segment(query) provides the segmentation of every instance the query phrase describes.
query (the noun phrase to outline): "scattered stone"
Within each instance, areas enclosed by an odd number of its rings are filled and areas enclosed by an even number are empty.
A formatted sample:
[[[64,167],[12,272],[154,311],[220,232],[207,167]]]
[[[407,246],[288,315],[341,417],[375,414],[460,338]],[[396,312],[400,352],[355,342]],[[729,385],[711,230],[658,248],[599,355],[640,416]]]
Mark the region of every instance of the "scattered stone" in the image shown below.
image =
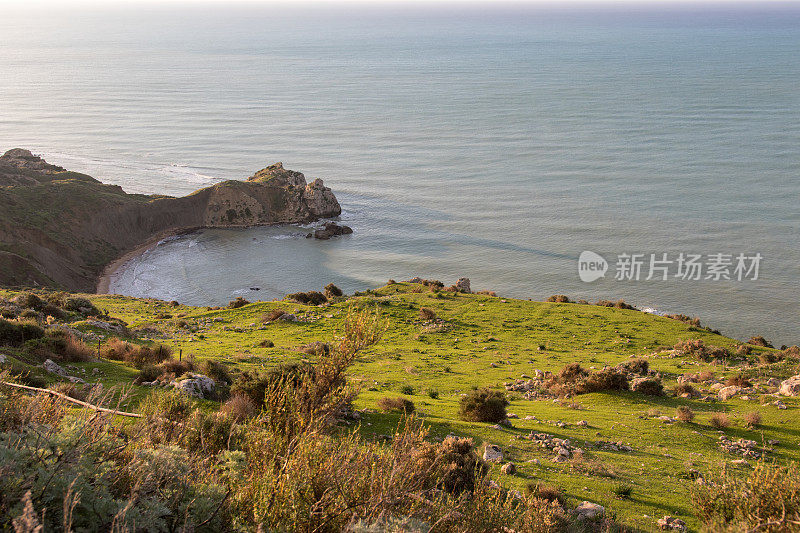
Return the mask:
[[[586,501],[583,501],[575,510],[576,515],[579,520],[590,519],[597,517],[603,516],[605,511],[604,507],[598,504]]]
[[[509,413],[508,415],[507,413],[507,418],[510,419],[519,419],[519,417],[518,415],[513,413]]]
[[[507,475],[513,475],[516,473],[517,469],[515,464],[510,462],[505,464],[501,467],[501,472]]]
[[[294,314],[284,313],[279,317],[275,320],[279,320],[289,322],[296,322],[300,319]]]
[[[778,409],[783,410],[787,409],[787,406],[780,400],[775,400],[777,401],[773,402],[773,406],[774,404]]]
[[[114,324],[109,322],[98,320],[87,320],[87,324],[91,326],[121,335],[127,334],[125,327],[119,324]]]
[[[758,444],[756,441],[745,439],[739,439],[735,441],[730,440],[726,435],[719,436],[719,443],[720,449],[729,453],[755,459],[761,458],[765,451],[757,449]]]
[[[781,385],[781,380],[777,378],[773,377],[768,380],[766,384],[771,387],[774,387],[779,388]]]
[[[50,359],[47,359],[43,365],[44,369],[51,373],[59,375],[63,377],[69,376],[65,369]]]
[[[725,401],[735,396],[741,392],[742,388],[734,385],[730,385],[732,386],[728,386],[721,388],[718,392],[718,397],[721,401]]]
[[[0,364],[2,364],[6,362],[6,356],[4,354],[0,353]]]
[[[588,421],[582,420],[578,422],[577,421],[576,426],[581,427],[588,427],[589,425]]]
[[[800,374],[788,378],[780,384],[779,393],[785,396],[796,396],[800,395]]]
[[[193,397],[200,398],[205,398],[207,394],[213,391],[215,384],[214,380],[202,374],[187,373],[185,378],[178,381],[171,382],[170,385],[177,389],[178,391]]]
[[[503,459],[503,454],[502,450],[499,446],[491,444],[486,444],[483,456],[483,459],[488,462],[500,463]]]
[[[657,524],[660,530],[669,530],[686,531],[686,525],[684,521],[680,519],[669,516],[665,516],[658,520]]]

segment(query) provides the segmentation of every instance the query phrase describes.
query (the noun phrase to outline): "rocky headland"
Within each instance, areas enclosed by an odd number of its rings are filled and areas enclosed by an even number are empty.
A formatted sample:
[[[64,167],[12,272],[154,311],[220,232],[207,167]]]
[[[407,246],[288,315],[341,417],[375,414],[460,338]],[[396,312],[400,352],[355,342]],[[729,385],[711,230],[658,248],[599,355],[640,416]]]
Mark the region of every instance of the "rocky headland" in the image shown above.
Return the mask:
[[[108,264],[143,245],[171,235],[202,228],[217,227],[239,227],[288,223],[304,223],[340,215],[341,208],[333,192],[319,178],[308,183],[302,173],[286,169],[279,163],[268,166],[243,181],[233,180],[224,181],[179,198],[160,195],[127,194],[120,186],[105,184],[88,175],[69,171],[46,161],[25,149],[13,149],[0,156],[0,286],[36,285],[56,287],[72,291],[90,292],[95,290],[99,278]]]

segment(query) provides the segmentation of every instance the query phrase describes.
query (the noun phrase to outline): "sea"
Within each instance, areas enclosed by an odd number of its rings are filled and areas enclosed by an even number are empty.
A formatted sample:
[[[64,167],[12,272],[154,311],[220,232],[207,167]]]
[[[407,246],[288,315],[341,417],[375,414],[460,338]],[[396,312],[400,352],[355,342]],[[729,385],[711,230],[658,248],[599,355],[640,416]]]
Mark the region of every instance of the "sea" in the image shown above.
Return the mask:
[[[800,3],[571,4],[479,3],[129,3],[81,4],[29,2],[4,6],[0,24],[0,151],[21,146],[44,156],[46,161],[89,174],[133,193],[183,195],[225,179],[244,179],[272,162],[326,181],[342,203],[341,222],[354,228],[354,234],[325,241],[304,238],[311,225],[209,230],[164,241],[113,273],[110,292],[218,306],[239,295],[255,302],[334,283],[349,293],[416,276],[451,282],[468,276],[474,290],[491,289],[501,296],[540,300],[557,293],[585,300],[620,299],[654,313],[683,313],[740,340],[761,334],[777,345],[800,343]]]

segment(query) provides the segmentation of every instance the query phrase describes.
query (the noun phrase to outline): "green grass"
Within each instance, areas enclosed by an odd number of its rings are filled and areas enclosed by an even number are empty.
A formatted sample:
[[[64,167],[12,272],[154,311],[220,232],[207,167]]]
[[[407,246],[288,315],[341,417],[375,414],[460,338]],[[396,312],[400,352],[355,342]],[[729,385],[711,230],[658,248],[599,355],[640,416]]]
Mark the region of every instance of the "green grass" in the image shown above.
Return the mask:
[[[677,375],[711,369],[718,377],[737,374],[741,368],[725,368],[672,356],[662,349],[685,339],[701,339],[708,344],[733,348],[737,341],[669,319],[634,311],[588,305],[546,303],[443,292],[438,296],[409,284],[395,284],[327,306],[311,307],[284,301],[252,303],[236,310],[170,305],[161,301],[102,295],[87,295],[97,307],[127,322],[132,330],[152,330],[154,341],[172,346],[176,354],[221,360],[232,370],[263,369],[308,357],[296,348],[313,340],[335,343],[350,305],[376,305],[389,325],[381,341],[362,353],[348,376],[361,388],[356,407],[366,410],[359,429],[367,437],[391,433],[401,415],[375,410],[377,399],[387,396],[397,397],[405,386],[413,387],[413,394],[403,396],[415,402],[417,415],[430,427],[433,438],[453,433],[500,445],[519,471],[514,477],[501,474],[497,465],[492,467],[495,480],[521,490],[531,481],[561,486],[572,504],[587,500],[605,505],[624,524],[646,531],[655,530],[655,520],[665,515],[679,516],[693,529],[699,528],[689,497],[690,470],[706,471],[712,465],[740,458],[720,452],[717,442],[720,433],[707,423],[713,412],[725,411],[733,418],[733,426],[725,431],[730,437],[781,441],[769,458],[788,460],[800,459],[800,420],[795,416],[798,400],[783,398],[788,410],[760,404],[757,396],[714,403],[670,397],[654,398],[631,392],[599,393],[576,396],[577,410],[550,400],[528,401],[512,393],[508,412],[519,416],[509,428],[458,420],[459,396],[474,387],[503,388],[503,383],[540,370],[556,371],[571,361],[598,369],[637,357],[647,357],[651,368],[661,373],[667,389],[675,386]],[[521,437],[533,430],[568,439],[591,454],[594,467],[552,462],[554,454]],[[130,384],[137,370],[111,361],[75,365],[101,369],[103,386]],[[671,417],[682,404],[696,412],[695,422],[666,424],[647,413],[655,409]],[[747,374],[761,376],[797,374],[796,364],[779,363],[768,367],[748,367]],[[262,324],[262,317],[276,307],[298,315],[308,321]],[[625,442],[634,448],[632,453],[605,451],[592,445],[600,440]],[[444,323],[434,328],[419,320],[419,307],[430,307]],[[764,419],[757,429],[746,429],[743,415],[757,410]],[[149,389],[135,386],[130,400],[133,406]],[[630,498],[618,498],[619,486],[632,487]],[[76,328],[108,335],[84,322],[75,324]],[[748,359],[756,363],[763,348],[754,348]],[[276,346],[263,349],[260,342],[269,339]],[[574,425],[581,420],[590,422],[587,428]],[[0,297],[10,297],[9,291],[0,291]],[[165,312],[173,318],[156,319]],[[614,476],[599,475],[603,469]],[[438,391],[437,399],[427,392]]]

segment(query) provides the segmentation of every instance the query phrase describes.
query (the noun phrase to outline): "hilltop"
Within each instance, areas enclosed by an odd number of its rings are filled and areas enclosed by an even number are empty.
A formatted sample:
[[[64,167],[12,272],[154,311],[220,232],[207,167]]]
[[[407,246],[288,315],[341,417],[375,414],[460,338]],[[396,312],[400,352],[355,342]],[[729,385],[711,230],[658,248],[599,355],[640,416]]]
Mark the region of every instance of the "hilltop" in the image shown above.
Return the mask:
[[[245,181],[231,180],[221,182],[180,198],[158,195],[127,194],[121,187],[102,183],[94,178],[53,165],[23,149],[13,149],[0,156],[0,286],[48,286],[83,292],[93,292],[104,267],[127,252],[169,235],[204,227],[230,227],[290,223],[302,223],[339,215],[342,211],[334,194],[319,178],[307,184],[303,174],[286,169],[279,163],[267,167]]]
[[[640,312],[621,302],[573,303],[563,296],[552,302],[536,302],[463,292],[419,279],[345,297],[329,286],[326,293],[300,293],[279,301],[250,303],[239,298],[226,308],[191,307],[171,302],[106,295],[76,295],[43,292],[35,299],[25,293],[0,290],[0,305],[8,322],[63,329],[89,347],[83,357],[57,359],[58,350],[7,344],[3,368],[27,375],[27,383],[82,394],[98,384],[117,396],[121,386],[131,387],[119,408],[151,415],[154,400],[176,389],[200,396],[181,409],[178,420],[204,425],[206,447],[216,425],[238,412],[226,395],[250,390],[260,402],[265,391],[259,377],[270,371],[317,380],[322,369],[358,329],[349,318],[355,308],[377,314],[371,324],[384,332],[363,345],[346,370],[347,381],[358,390],[351,411],[337,413],[335,434],[344,439],[330,441],[315,429],[308,448],[295,448],[298,463],[283,464],[292,471],[273,502],[294,501],[293,511],[272,505],[259,520],[278,529],[289,522],[332,531],[338,526],[319,526],[318,517],[343,520],[337,513],[351,504],[366,519],[385,507],[337,500],[334,484],[363,471],[342,464],[344,453],[355,466],[359,452],[375,448],[376,458],[411,453],[429,446],[442,446],[473,461],[486,460],[490,485],[514,497],[499,507],[481,508],[490,496],[477,489],[470,507],[452,500],[467,525],[440,523],[441,531],[479,530],[518,516],[530,500],[535,525],[516,526],[518,531],[564,531],[572,517],[585,515],[584,530],[654,531],[663,517],[676,517],[663,527],[722,530],[722,524],[754,527],[763,517],[781,519],[780,505],[788,506],[788,516],[798,512],[797,487],[783,492],[774,482],[796,483],[796,476],[782,475],[763,485],[765,463],[792,469],[800,457],[800,423],[797,417],[799,383],[788,378],[798,373],[799,348],[773,349],[760,337],[746,344],[723,336],[687,317],[666,318]],[[501,418],[483,422],[464,417],[464,401],[485,390],[508,401]],[[435,518],[437,511],[405,506],[415,498],[438,501],[435,491],[412,492],[394,512]],[[119,342],[149,349],[143,357],[172,352],[165,362],[144,363],[120,354]],[[429,430],[423,441],[402,432],[405,410]],[[275,423],[276,412],[265,406],[263,415],[246,426],[251,433]],[[379,489],[349,480],[353,497]],[[737,479],[712,501],[711,496],[721,479]],[[44,357],[59,364],[64,376],[43,368]],[[303,514],[316,498],[332,507]],[[746,499],[752,516],[742,518],[734,510]],[[254,495],[243,490],[230,497],[240,504]],[[601,506],[605,525],[589,518]],[[561,503],[536,508],[541,498]],[[229,500],[225,508],[232,513],[243,512]],[[350,444],[345,435],[354,430],[358,441]],[[251,462],[254,450],[241,443]],[[789,531],[772,525],[762,531]],[[335,474],[325,461],[338,462]],[[456,439],[471,438],[469,446]],[[411,451],[402,443],[414,441]]]

